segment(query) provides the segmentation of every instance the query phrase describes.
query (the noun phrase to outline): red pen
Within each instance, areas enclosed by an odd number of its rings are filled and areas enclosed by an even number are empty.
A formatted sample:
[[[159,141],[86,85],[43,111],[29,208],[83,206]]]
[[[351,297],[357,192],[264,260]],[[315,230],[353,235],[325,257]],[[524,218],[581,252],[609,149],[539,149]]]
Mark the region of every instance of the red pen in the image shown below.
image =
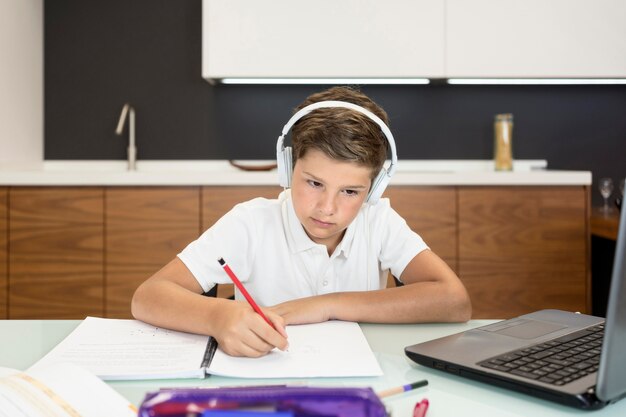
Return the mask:
[[[243,295],[247,301],[257,314],[259,314],[272,328],[276,329],[272,322],[267,318],[259,307],[254,300],[247,291],[243,285],[231,269],[226,263],[223,258],[219,258],[218,261],[235,285]]]
[[[420,401],[420,402],[416,403],[414,409],[413,413],[413,417],[425,417],[427,410],[429,406],[429,400],[425,398]]]

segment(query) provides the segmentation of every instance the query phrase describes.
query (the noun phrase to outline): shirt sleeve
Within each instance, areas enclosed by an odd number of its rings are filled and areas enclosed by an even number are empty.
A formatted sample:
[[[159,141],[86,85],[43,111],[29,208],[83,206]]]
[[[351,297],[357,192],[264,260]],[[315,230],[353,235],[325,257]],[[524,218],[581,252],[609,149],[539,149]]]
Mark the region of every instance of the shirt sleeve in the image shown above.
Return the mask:
[[[209,291],[216,284],[231,284],[231,280],[218,262],[218,258],[223,258],[242,282],[246,282],[250,274],[250,260],[253,256],[255,227],[251,217],[245,206],[237,205],[208,229],[196,240],[192,242],[178,254],[178,258],[186,265],[205,292]]]
[[[381,231],[381,245],[379,254],[379,258],[381,270],[390,270],[393,276],[399,280],[405,268],[413,258],[424,250],[429,248],[422,238],[408,226],[406,222],[389,204],[389,200],[380,200],[379,203],[386,201],[384,205],[377,210],[381,210],[376,217],[379,223],[377,226]]]

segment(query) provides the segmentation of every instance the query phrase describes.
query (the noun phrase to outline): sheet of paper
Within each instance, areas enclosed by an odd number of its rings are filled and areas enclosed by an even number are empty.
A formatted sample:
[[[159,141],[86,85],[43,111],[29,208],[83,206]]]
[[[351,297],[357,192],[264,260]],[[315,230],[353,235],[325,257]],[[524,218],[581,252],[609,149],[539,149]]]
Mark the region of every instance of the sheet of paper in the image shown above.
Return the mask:
[[[121,417],[133,417],[137,415],[137,410],[132,404],[98,378],[83,369],[68,363],[52,365],[24,372],[0,367],[0,417],[108,417],[112,416]]]
[[[357,322],[330,321],[321,323],[292,326],[287,326],[289,349],[286,353],[275,349],[266,356],[259,358],[238,358],[229,356],[218,349],[209,368],[211,374],[245,378],[353,377],[372,376],[382,375],[383,373]]]
[[[158,379],[194,377],[204,377],[204,371],[201,366],[207,344],[208,337],[163,329],[135,320],[110,319],[87,317],[70,335],[33,366],[34,369],[53,363],[71,362],[78,365],[105,380],[126,379]]]

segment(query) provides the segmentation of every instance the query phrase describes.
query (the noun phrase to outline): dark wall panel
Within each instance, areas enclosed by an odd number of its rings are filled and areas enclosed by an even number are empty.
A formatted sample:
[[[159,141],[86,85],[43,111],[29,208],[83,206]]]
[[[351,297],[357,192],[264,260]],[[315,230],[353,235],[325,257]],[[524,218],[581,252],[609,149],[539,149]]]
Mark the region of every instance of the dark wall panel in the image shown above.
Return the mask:
[[[123,103],[129,102],[136,108],[138,159],[268,159],[274,157],[275,140],[294,107],[310,93],[320,90],[325,86],[255,86],[211,85],[201,78],[201,0],[47,0],[45,4],[45,158],[50,160],[67,159],[125,159],[126,137],[115,136],[114,131]],[[548,160],[550,169],[592,170],[595,178],[610,176],[616,179],[626,177],[626,86],[363,86],[362,90],[381,104],[389,114],[401,159],[483,159],[492,157],[493,140],[492,121],[495,113],[512,112],[515,118],[513,148],[515,158]]]

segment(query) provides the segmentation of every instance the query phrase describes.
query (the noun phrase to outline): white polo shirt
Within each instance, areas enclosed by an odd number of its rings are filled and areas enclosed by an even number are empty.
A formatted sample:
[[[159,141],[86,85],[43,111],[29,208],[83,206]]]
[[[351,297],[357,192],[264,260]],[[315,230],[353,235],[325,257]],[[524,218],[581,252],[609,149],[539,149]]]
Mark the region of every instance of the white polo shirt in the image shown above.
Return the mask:
[[[403,219],[390,206],[388,199],[382,199],[375,205],[364,204],[353,222],[349,225],[343,238],[332,255],[328,255],[326,246],[314,242],[309,238],[297,217],[293,207],[290,190],[286,190],[276,199],[257,198],[237,205],[194,241],[189,244],[178,256],[193,274],[205,292],[209,290],[216,284],[233,283],[217,261],[222,256],[257,303],[263,306],[270,306],[293,299],[335,292],[375,290],[385,288],[389,269],[395,277],[399,277],[407,265],[418,253],[428,248],[420,236],[411,230]],[[235,300],[244,298],[235,288]]]

